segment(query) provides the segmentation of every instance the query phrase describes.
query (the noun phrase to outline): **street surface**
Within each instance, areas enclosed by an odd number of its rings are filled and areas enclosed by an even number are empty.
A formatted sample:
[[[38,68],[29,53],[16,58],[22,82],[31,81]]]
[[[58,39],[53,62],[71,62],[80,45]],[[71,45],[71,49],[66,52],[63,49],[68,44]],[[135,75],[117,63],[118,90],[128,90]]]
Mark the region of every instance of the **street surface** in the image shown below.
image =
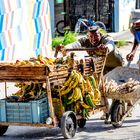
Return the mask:
[[[111,124],[104,124],[104,121],[99,119],[101,117],[102,113],[102,112],[96,114],[90,117],[86,124],[85,128],[81,129],[82,128],[78,128],[76,135],[73,139],[78,140],[86,140],[84,139],[91,140],[140,140],[140,106],[138,105],[136,105],[133,111],[133,116],[129,118],[126,118],[124,122],[122,127],[120,128],[115,129]],[[0,137],[0,140],[63,140],[63,137],[59,128],[47,129],[49,128],[41,128],[21,126],[10,126],[6,133],[4,135]],[[132,44],[127,45],[129,46],[121,47],[119,50],[122,52],[124,59],[126,55],[131,50],[132,46]],[[137,67],[136,64],[139,54],[139,50],[138,50],[134,59],[131,63],[130,67]],[[4,86],[2,90],[1,88],[1,94],[4,89]],[[127,64],[126,60],[125,63],[126,64]],[[11,90],[13,89],[9,89],[9,91]],[[2,94],[0,97],[2,98]]]

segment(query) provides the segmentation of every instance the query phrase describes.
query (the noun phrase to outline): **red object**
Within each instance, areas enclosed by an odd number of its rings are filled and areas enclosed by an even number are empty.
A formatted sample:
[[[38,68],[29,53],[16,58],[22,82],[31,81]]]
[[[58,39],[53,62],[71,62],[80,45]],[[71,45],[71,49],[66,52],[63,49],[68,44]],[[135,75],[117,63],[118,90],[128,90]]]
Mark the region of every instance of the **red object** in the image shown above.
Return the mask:
[[[19,63],[21,61],[17,60],[16,59],[16,63]]]
[[[132,26],[138,27],[136,26],[140,26],[140,22],[136,22],[132,24],[134,25]]]
[[[40,61],[40,64],[45,64],[44,61]]]

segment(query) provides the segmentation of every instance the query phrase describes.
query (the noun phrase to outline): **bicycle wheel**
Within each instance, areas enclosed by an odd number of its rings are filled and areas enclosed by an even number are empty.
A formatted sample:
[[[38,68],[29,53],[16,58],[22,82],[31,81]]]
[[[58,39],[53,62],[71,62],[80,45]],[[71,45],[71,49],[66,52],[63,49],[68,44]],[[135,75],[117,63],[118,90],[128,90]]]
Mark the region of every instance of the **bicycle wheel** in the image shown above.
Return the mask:
[[[56,27],[57,34],[58,33],[63,36],[65,34],[64,27],[65,29],[64,20],[59,20],[61,21],[57,22]]]
[[[105,30],[106,30],[106,27],[104,23],[100,21],[96,21],[96,23],[95,21],[96,25]]]
[[[80,22],[78,21],[75,26],[75,33],[78,33],[76,34],[80,33]]]

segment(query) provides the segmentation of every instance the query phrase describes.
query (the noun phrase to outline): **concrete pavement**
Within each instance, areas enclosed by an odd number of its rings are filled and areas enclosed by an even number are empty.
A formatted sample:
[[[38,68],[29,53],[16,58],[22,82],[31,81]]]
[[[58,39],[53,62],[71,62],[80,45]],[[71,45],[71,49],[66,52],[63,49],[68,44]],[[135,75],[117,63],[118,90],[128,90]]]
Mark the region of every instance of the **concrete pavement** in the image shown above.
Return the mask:
[[[129,29],[121,32],[114,32],[108,33],[109,35],[113,37],[114,41],[123,40],[124,40],[130,43],[133,43],[134,38],[132,34]]]

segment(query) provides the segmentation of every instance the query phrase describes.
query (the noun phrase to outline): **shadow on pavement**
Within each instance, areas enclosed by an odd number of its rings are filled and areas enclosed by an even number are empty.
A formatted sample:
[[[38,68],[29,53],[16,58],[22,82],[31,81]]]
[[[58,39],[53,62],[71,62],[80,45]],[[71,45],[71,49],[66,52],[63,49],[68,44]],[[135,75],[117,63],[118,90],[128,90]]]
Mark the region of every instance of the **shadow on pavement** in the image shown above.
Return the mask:
[[[1,137],[0,136],[0,140],[2,140],[2,137],[5,140],[5,139],[8,140],[19,140],[23,139],[28,140],[36,140],[44,138],[42,139],[44,140],[62,140],[64,139],[61,133],[61,130],[58,128],[51,128],[53,129],[45,128],[39,128],[27,127],[25,128],[24,126],[24,130],[22,127],[17,127],[15,131],[15,129],[14,126],[13,126],[9,128],[9,131],[8,130],[6,134]],[[13,128],[13,132],[12,130]],[[10,131],[10,133],[8,132]]]
[[[130,120],[125,120],[124,123],[135,123],[139,122],[140,124],[140,119],[132,119]],[[140,117],[140,116],[139,115],[139,117]]]

